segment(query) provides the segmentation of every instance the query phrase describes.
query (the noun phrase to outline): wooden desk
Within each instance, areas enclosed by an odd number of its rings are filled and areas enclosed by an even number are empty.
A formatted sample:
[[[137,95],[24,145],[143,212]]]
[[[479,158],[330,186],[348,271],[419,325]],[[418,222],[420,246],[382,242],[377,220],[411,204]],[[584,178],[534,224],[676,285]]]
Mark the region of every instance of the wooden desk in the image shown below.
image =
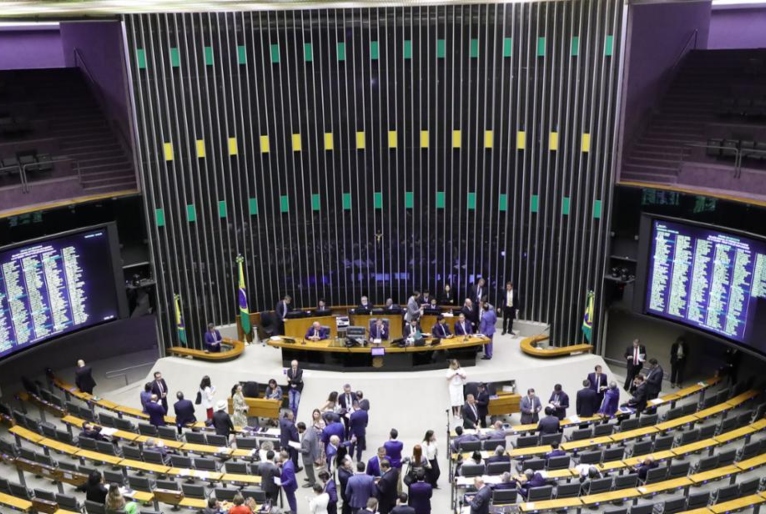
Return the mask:
[[[716,514],[726,514],[730,512],[741,510],[766,502],[766,498],[762,497],[762,493],[737,498],[726,502],[716,504],[709,507],[710,511]]]
[[[33,506],[32,502],[27,500],[21,499],[4,493],[0,493],[0,504],[5,505],[14,509],[24,512],[30,512]]]
[[[697,412],[696,415],[700,419],[702,419],[715,416],[722,413],[734,408],[726,403],[723,404],[719,404]]]
[[[243,341],[226,338],[222,338],[223,343],[230,347],[220,352],[209,352],[203,349],[199,349],[177,346],[173,346],[168,349],[171,355],[182,357],[190,357],[198,360],[214,362],[222,362],[232,360],[237,358],[244,352],[245,344]]]
[[[335,316],[321,316],[317,317],[313,317],[291,318],[285,319],[284,323],[285,327],[285,336],[294,338],[299,340],[303,340],[307,332],[314,322],[318,322],[323,326],[329,328],[329,338],[333,339],[337,338],[337,324]]]
[[[595,466],[601,473],[605,473],[623,469],[630,466],[623,460],[615,460],[617,461],[603,462],[605,463],[596,464]]]
[[[550,445],[544,445],[542,446],[531,447],[523,448],[515,448],[507,453],[514,459],[516,459],[520,457],[524,457],[538,455],[543,455],[553,450]]]
[[[738,462],[734,464],[736,467],[742,471],[747,471],[766,465],[766,454],[763,454]]]
[[[256,398],[245,397],[245,402],[248,407],[248,411],[247,416],[265,418],[278,419],[282,402],[276,399]],[[233,401],[230,396],[228,399],[228,412],[233,414]]]
[[[581,498],[583,505],[599,505],[602,503],[607,503],[617,501],[623,501],[631,498],[635,498],[642,495],[636,488],[629,488],[620,490],[579,497]]]
[[[549,510],[562,510],[570,508],[577,507],[582,505],[582,501],[577,497],[575,498],[570,498],[550,500],[534,502],[526,502],[519,505],[520,512],[535,512]]]
[[[210,445],[197,444],[191,443],[187,443],[182,446],[182,451],[208,455],[224,456],[228,457],[233,450],[227,447],[218,447]]]
[[[677,457],[681,457],[689,454],[703,451],[712,449],[713,447],[717,446],[718,442],[714,439],[707,439],[674,448],[670,451]]]
[[[520,412],[520,405],[521,395],[513,393],[498,391],[496,397],[491,397],[488,406],[488,412],[490,416],[494,416],[517,413]]]
[[[95,451],[80,449],[75,455],[78,457],[94,461],[95,462],[107,463],[113,465],[119,465],[123,458],[119,457],[113,456]]]
[[[643,486],[637,488],[642,495],[652,495],[671,490],[675,490],[692,485],[692,481],[686,477],[679,477],[681,478],[672,479]]]
[[[369,338],[369,329],[373,320],[381,319],[388,320],[389,334],[389,340],[401,338],[403,334],[403,317],[401,313],[387,313],[383,314],[354,314],[350,315],[350,322],[351,326],[358,326],[367,328],[367,335]]]
[[[433,327],[436,325],[437,321],[438,315],[426,314],[421,317],[420,322],[421,329],[425,332],[432,332]],[[444,316],[444,319],[449,328],[451,333],[454,334],[455,332],[455,324],[458,319],[458,316]]]
[[[758,396],[760,392],[756,390],[749,390],[737,396],[732,398],[725,403],[731,407],[736,407],[749,400]]]
[[[64,443],[51,439],[44,439],[37,442],[37,444],[43,447],[51,449],[59,453],[65,454],[71,456],[75,456],[81,450],[78,447]]]
[[[548,335],[537,335],[539,336],[530,337],[523,339],[520,344],[521,351],[528,355],[540,358],[554,358],[572,355],[582,353],[588,353],[592,351],[593,346],[588,344],[578,344],[561,347],[545,348],[538,348],[537,344],[550,338]]]
[[[688,424],[692,425],[698,421],[698,419],[701,419],[698,414],[693,414],[663,422],[655,425],[656,429],[661,432],[674,429]]]
[[[132,460],[128,459],[123,459],[121,466],[129,469],[133,469],[153,473],[159,475],[163,475],[167,474],[171,468],[171,466],[148,463],[141,461]]]
[[[612,443],[612,436],[604,436],[602,437],[592,438],[588,439],[573,441],[561,442],[560,447],[562,450],[569,451],[592,447],[597,447],[610,444]]]
[[[637,465],[643,461],[647,457],[651,457],[657,462],[673,458],[675,455],[672,450],[667,450],[665,451],[655,452],[647,455],[637,456],[633,456],[627,459],[622,460],[626,466],[631,467]]]
[[[261,477],[259,476],[250,475],[234,474],[227,473],[223,475],[222,480],[224,482],[239,485],[261,485]]]
[[[622,432],[615,433],[610,436],[613,442],[621,442],[627,440],[634,439],[645,436],[655,434],[659,429],[655,426],[649,426]]]
[[[721,444],[725,444],[731,441],[741,438],[745,437],[757,431],[756,429],[748,425],[719,435],[712,438],[718,443]]]
[[[483,335],[470,337],[456,337],[442,340],[436,345],[432,346],[433,339],[426,339],[426,346],[408,346],[404,347],[392,346],[390,341],[385,341],[381,345],[346,347],[343,340],[331,339],[320,341],[305,341],[301,339],[296,342],[290,342],[279,337],[271,338],[266,342],[270,346],[281,349],[283,364],[287,368],[291,360],[298,360],[304,369],[311,369],[337,371],[402,371],[447,369],[447,360],[454,358],[460,360],[464,367],[475,365],[477,350],[488,341]],[[382,348],[386,355],[378,357],[372,357],[372,348]]]
[[[9,432],[20,438],[27,440],[35,444],[46,438],[37,433],[27,429],[19,425],[15,425],[9,429]]]
[[[689,478],[695,484],[702,484],[711,481],[727,477],[740,471],[738,467],[734,465],[730,465],[721,468],[717,468],[709,471],[690,475]]]
[[[193,477],[204,481],[217,482],[222,480],[223,473],[219,472],[207,471],[191,469],[170,468],[167,472],[168,475],[176,477]]]

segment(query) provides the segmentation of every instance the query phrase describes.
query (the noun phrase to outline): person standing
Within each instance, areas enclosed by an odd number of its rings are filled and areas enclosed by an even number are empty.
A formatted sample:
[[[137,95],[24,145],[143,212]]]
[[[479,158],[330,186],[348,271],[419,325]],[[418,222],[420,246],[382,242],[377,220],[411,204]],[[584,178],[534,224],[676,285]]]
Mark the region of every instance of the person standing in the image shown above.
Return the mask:
[[[296,476],[296,471],[294,463],[289,453],[284,449],[280,453],[282,466],[280,479],[281,481],[281,486],[286,495],[291,514],[297,514],[297,505],[296,492],[298,486]]]
[[[303,369],[300,368],[297,360],[291,360],[291,367],[287,370],[289,407],[293,412],[294,416],[297,417],[297,413],[304,385],[303,378]]]
[[[196,423],[197,419],[196,419],[194,406],[191,401],[184,398],[183,392],[179,391],[176,396],[178,401],[174,405],[174,410],[178,434],[182,435],[182,428],[186,425]]]
[[[470,298],[466,298],[463,305],[460,310],[460,314],[462,314],[467,321],[471,324],[474,329],[473,334],[478,327],[478,313],[475,308],[473,302]]]
[[[651,400],[658,397],[662,387],[662,383],[664,375],[664,371],[655,358],[649,359],[649,368],[645,373],[645,378],[647,393],[647,400]]]
[[[425,472],[421,469],[415,473],[415,481],[409,485],[409,505],[414,509],[416,514],[431,514],[431,504],[430,500],[433,493],[432,487],[429,483],[425,482]]]
[[[232,421],[236,427],[243,427],[247,426],[247,418],[248,408],[242,390],[242,385],[238,383],[233,386],[232,391]]]
[[[90,366],[86,366],[84,361],[81,359],[77,361],[77,367],[75,373],[75,384],[80,391],[92,395],[95,386],[97,385],[92,376],[92,370]]]
[[[680,337],[672,344],[670,352],[671,374],[670,380],[671,382],[671,387],[682,387],[684,375],[684,370],[688,355],[688,347],[684,338]]]
[[[300,422],[296,425],[300,438],[301,449],[300,452],[302,456],[303,466],[306,472],[308,483],[302,487],[312,487],[316,484],[315,471],[314,466],[321,461],[321,451],[319,446],[317,433],[312,429],[307,429],[306,423]]]
[[[479,326],[479,332],[484,335],[489,339],[488,343],[484,345],[484,353],[483,360],[491,360],[493,355],[493,336],[495,332],[495,325],[497,321],[497,318],[495,313],[488,302],[483,302]]]
[[[276,316],[277,331],[279,335],[285,335],[285,321],[287,314],[290,310],[291,299],[290,295],[285,295],[277,304],[275,308]]]
[[[482,303],[485,295],[487,294],[486,289],[486,282],[484,278],[480,278],[471,286],[469,296],[470,300],[471,300],[475,310],[478,310],[478,306]],[[476,312],[478,319],[478,312]]]
[[[381,477],[383,473],[382,470],[382,462],[386,457],[386,451],[385,447],[378,447],[376,456],[372,457],[368,460],[366,469],[366,473],[374,477]],[[390,466],[390,460],[389,463]]]
[[[404,320],[408,323],[414,320],[417,321],[420,317],[422,313],[422,309],[418,301],[418,298],[420,295],[419,291],[415,290],[408,300],[404,317]]]
[[[205,334],[204,340],[205,346],[205,350],[211,353],[220,353],[221,351],[222,337],[219,330],[216,329],[213,323],[208,323],[208,329]]]
[[[204,376],[201,381],[198,393],[201,405],[206,411],[206,416],[208,420],[213,420],[213,408],[215,404],[214,393],[215,395],[215,387],[211,385],[211,381],[209,376]]]
[[[380,514],[389,514],[396,501],[399,477],[396,469],[391,467],[390,462],[385,458],[380,461],[380,469],[382,473],[380,479],[375,482],[376,490],[376,496],[379,502]]]
[[[451,359],[449,363],[449,368],[446,375],[448,383],[448,386],[453,417],[459,420],[460,416],[461,408],[464,402],[464,386],[467,376],[466,372],[461,367],[459,361],[455,359]]]
[[[356,466],[356,473],[349,478],[346,487],[346,493],[352,514],[354,514],[366,507],[368,499],[375,496],[377,490],[374,482],[374,478],[365,473],[365,464],[359,461]]]
[[[154,373],[154,380],[152,384],[152,393],[157,396],[166,414],[167,414],[168,410],[168,400],[167,402],[168,387],[166,381],[162,377],[162,373],[158,371]]]
[[[392,467],[398,470],[401,470],[402,464],[402,459],[401,455],[403,448],[403,443],[397,440],[398,436],[398,432],[395,428],[390,430],[390,439],[383,444],[386,453],[386,457],[389,461]]]
[[[554,414],[559,420],[563,420],[566,416],[566,409],[569,408],[569,396],[562,389],[561,384],[556,384],[552,393],[549,399],[549,404],[553,406]]]
[[[624,356],[626,360],[627,368],[624,388],[627,392],[632,385],[633,381],[643,367],[643,364],[646,359],[646,349],[644,345],[641,345],[639,339],[634,339],[631,345],[627,347]]]
[[[509,333],[513,334],[513,324],[520,304],[520,300],[515,290],[512,282],[508,281],[504,290],[501,296],[501,303],[502,311],[498,307],[498,313],[502,312],[503,318],[503,328],[502,335]]]
[[[217,402],[212,422],[216,435],[220,435],[226,437],[228,441],[229,438],[234,436],[235,432],[234,425],[230,416],[226,411],[227,407],[227,403],[224,399]]]
[[[142,407],[142,412],[147,413],[146,404],[150,401],[152,396],[152,382],[147,382],[144,387],[144,391],[140,392],[140,400]]]
[[[354,409],[349,418],[349,431],[351,443],[349,450],[349,455],[353,458],[355,451],[357,462],[361,462],[362,453],[366,448],[366,431],[369,419],[367,411],[360,409],[357,401],[354,401],[353,408]]]
[[[578,417],[583,418],[592,417],[599,407],[598,397],[592,388],[589,380],[587,379],[583,381],[583,389],[579,390],[576,396],[576,413]]]
[[[161,426],[165,426],[164,415],[165,417],[165,410],[159,402],[159,400],[157,396],[153,394],[150,401],[146,404],[147,413],[149,417],[149,423],[157,427]]]
[[[349,383],[343,386],[343,394],[339,396],[338,400],[341,410],[341,418],[345,427],[345,437],[348,438],[349,434],[349,418],[353,410],[353,406],[356,396]]]
[[[329,499],[327,509],[328,514],[337,514],[337,503],[338,499],[337,490],[337,485],[328,470],[322,470],[318,476],[323,484],[323,491],[328,494]]]
[[[597,409],[603,400],[604,394],[608,386],[607,374],[603,373],[601,365],[596,365],[593,372],[588,374],[588,379],[592,390],[596,393],[597,399]]]
[[[598,411],[602,416],[610,418],[614,417],[619,407],[619,398],[620,394],[616,382],[612,381],[609,385],[608,389],[605,391],[604,398]]]
[[[320,484],[316,483],[315,484],[308,486],[313,488],[315,496],[309,500],[309,510],[310,514],[329,514],[328,507],[330,499],[328,493],[324,491],[324,487]],[[305,484],[304,487],[308,487]]]
[[[353,475],[353,470],[352,461],[350,458],[346,457],[339,463],[337,472],[338,476],[338,485],[340,489],[340,495],[343,502],[341,510],[341,514],[353,514],[349,500],[347,487],[350,479]]]
[[[546,406],[545,411],[545,416],[538,422],[537,430],[540,435],[555,434],[560,432],[560,420],[555,414],[554,409],[550,406]]]
[[[257,473],[261,478],[261,487],[263,490],[267,499],[275,503],[279,497],[279,486],[274,482],[274,477],[278,477],[281,475],[280,470],[274,461],[275,459],[275,452],[272,450],[268,450],[266,454],[266,459],[259,464],[257,469]]]
[[[408,503],[409,498],[406,492],[401,492],[398,496],[396,505],[393,509],[390,514],[416,514],[414,509]]]
[[[282,449],[291,459],[294,465],[294,469],[299,472],[303,469],[298,467],[297,462],[298,451],[289,443],[300,443],[299,433],[294,423],[294,416],[292,411],[287,411],[280,421],[280,445]]]
[[[482,382],[478,384],[478,390],[475,399],[478,413],[479,423],[482,428],[487,428],[488,407],[490,399],[490,396],[485,383]]]
[[[444,285],[441,295],[441,297],[439,300],[440,304],[446,306],[452,306],[456,305],[456,295],[448,283]]]
[[[528,424],[537,423],[539,420],[539,413],[542,409],[540,399],[535,394],[535,390],[531,388],[527,390],[527,395],[521,399],[520,407],[521,411],[521,424]]]
[[[479,418],[477,405],[476,405],[474,396],[471,394],[466,395],[466,401],[462,409],[463,428],[470,429],[476,429],[479,425]]]
[[[476,490],[476,494],[472,496],[468,504],[470,508],[470,514],[489,514],[489,507],[492,497],[492,491],[490,486],[484,483],[482,477],[474,477],[474,487]]]
[[[426,469],[426,479],[433,489],[438,489],[438,480],[440,476],[440,470],[438,462],[438,450],[436,438],[433,430],[428,430],[425,434],[421,445],[423,449],[424,455],[430,465]]]

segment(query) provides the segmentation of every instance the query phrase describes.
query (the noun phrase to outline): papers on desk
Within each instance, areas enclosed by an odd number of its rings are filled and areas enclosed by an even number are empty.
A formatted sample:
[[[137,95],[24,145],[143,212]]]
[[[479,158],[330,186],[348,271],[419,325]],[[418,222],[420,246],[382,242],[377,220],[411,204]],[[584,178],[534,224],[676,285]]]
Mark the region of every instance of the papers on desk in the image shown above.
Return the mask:
[[[289,441],[288,444],[288,446],[297,450],[301,450],[301,443],[299,442],[293,441]]]
[[[703,381],[701,381],[696,384],[701,387],[706,387],[707,385],[707,383]]]
[[[282,478],[274,476],[273,479],[274,483],[278,486],[281,486],[282,484],[281,479]]]
[[[645,494],[647,492],[647,488],[642,486],[637,488],[638,490],[641,494]]]
[[[376,338],[372,340],[373,345],[374,344],[382,344],[382,339],[378,338]]]
[[[445,318],[450,318],[454,317],[454,314],[450,311],[446,311],[448,312],[443,312],[442,315]]]
[[[568,418],[571,423],[580,423],[580,419],[579,416],[573,415],[575,416],[571,416]]]
[[[203,471],[195,470],[195,476],[200,479],[204,481],[208,479],[209,475],[209,471]]]
[[[225,446],[224,446],[217,448],[217,453],[221,454],[225,454],[229,452],[229,448]]]
[[[102,427],[101,429],[101,433],[106,436],[110,436],[114,435],[117,431],[117,429],[108,427]]]
[[[124,486],[119,488],[120,492],[125,497],[131,498],[133,495],[134,491]]]
[[[185,468],[180,470],[179,471],[178,475],[184,477],[191,477],[192,475],[192,470]]]
[[[661,398],[656,398],[651,400],[647,403],[649,403],[653,405],[658,405],[664,402],[665,400]]]

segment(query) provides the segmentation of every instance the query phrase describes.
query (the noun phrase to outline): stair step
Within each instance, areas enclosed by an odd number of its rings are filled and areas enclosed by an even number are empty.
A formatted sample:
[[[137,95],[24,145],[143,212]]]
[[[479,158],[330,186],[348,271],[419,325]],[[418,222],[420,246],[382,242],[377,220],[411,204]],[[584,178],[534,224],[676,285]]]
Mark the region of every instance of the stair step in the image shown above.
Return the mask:
[[[113,184],[107,184],[92,186],[83,186],[84,189],[90,192],[112,192],[134,190],[138,191],[137,185],[134,180],[132,183],[126,182],[121,182]]]
[[[618,180],[618,184],[624,181],[659,183],[677,183],[676,177],[672,177],[660,175],[659,176],[655,175],[640,173],[622,172]]]
[[[621,166],[623,171],[654,173],[666,175],[677,175],[677,166],[663,166],[648,164],[629,163],[625,163]]]

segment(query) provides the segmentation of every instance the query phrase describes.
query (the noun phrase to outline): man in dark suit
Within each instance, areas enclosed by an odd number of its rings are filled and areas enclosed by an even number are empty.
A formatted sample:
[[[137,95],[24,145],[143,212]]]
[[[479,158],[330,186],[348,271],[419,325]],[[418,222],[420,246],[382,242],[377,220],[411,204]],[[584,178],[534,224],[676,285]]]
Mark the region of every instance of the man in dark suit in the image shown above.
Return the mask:
[[[287,451],[297,471],[299,472],[303,469],[298,467],[297,460],[298,454],[298,450],[288,445],[291,442],[296,443],[300,443],[300,436],[294,422],[294,415],[291,411],[287,411],[284,416],[280,419],[280,445],[283,451]]]
[[[168,392],[168,388],[166,382],[162,377],[162,373],[158,371],[154,373],[154,380],[152,383],[152,387],[151,392],[158,397],[163,408],[167,415],[168,409],[168,402],[167,398]]]
[[[365,464],[361,462],[357,462],[356,473],[349,477],[346,486],[345,491],[352,514],[366,507],[368,499],[375,496],[377,491],[375,485],[374,478],[365,473]]]
[[[86,366],[83,360],[77,360],[77,368],[75,372],[75,384],[79,390],[92,395],[94,387],[97,385],[92,376],[92,370],[90,366]]]
[[[186,425],[195,423],[197,420],[195,414],[195,409],[193,403],[189,400],[185,400],[183,392],[179,391],[176,396],[178,401],[174,405],[174,409],[177,427],[179,435],[182,433],[182,428]]]
[[[369,301],[367,296],[362,296],[360,303],[354,310],[356,313],[361,314],[370,313],[373,307],[373,306]]]
[[[215,327],[213,323],[208,323],[208,329],[205,334],[204,341],[206,350],[211,353],[217,353],[221,352],[222,337],[219,331]]]
[[[544,455],[546,461],[546,465],[550,458],[552,458],[566,455],[565,451],[559,448],[559,443],[556,441],[552,441],[551,446],[552,450],[548,452]]]
[[[432,329],[432,337],[439,339],[452,338],[453,336],[443,316],[438,314],[437,318],[437,322]]]
[[[394,313],[401,313],[403,308],[399,305],[393,302],[394,301],[390,298],[389,297],[386,301],[384,309],[389,312]]]
[[[484,483],[483,479],[480,477],[474,477],[474,487],[477,491],[473,496],[469,497],[467,495],[468,504],[470,508],[470,514],[489,514],[489,507],[492,497],[492,491],[490,486]]]
[[[519,494],[526,500],[530,488],[539,487],[546,485],[546,481],[542,474],[529,469],[524,471],[521,481],[517,481]]]
[[[505,289],[500,293],[499,302],[498,313],[503,315],[503,328],[502,335],[508,333],[512,333],[513,325],[517,313],[520,307],[520,298],[511,281],[507,281]]]
[[[287,314],[290,310],[291,299],[290,295],[285,295],[282,300],[278,302],[275,308],[276,315],[277,333],[284,336],[285,330],[284,322]]]
[[[577,392],[576,399],[576,412],[577,416],[584,418],[593,416],[600,406],[596,392],[591,387],[590,381],[586,379],[583,382],[583,388]]]
[[[374,477],[380,477],[383,473],[381,467],[382,462],[386,457],[386,449],[383,447],[378,447],[376,455],[368,460],[366,469],[366,473]],[[390,460],[389,463],[390,466]]]
[[[553,406],[554,414],[559,420],[563,420],[566,416],[566,410],[569,406],[569,396],[562,390],[562,386],[560,384],[556,384],[552,393],[549,399],[549,404]]]
[[[313,341],[326,340],[329,336],[329,331],[324,327],[322,327],[320,322],[316,321],[308,329],[304,337],[305,339]]]
[[[634,466],[633,470],[637,472],[639,480],[645,481],[649,470],[657,468],[660,465],[651,457],[646,457],[643,461],[638,464]]]
[[[390,514],[416,514],[415,509],[408,505],[408,497],[407,493],[403,492],[398,495],[397,500],[396,506],[390,511]]]
[[[431,484],[425,481],[425,474],[423,469],[418,469],[415,475],[415,481],[410,484],[409,489],[409,505],[414,508],[416,512],[423,513],[431,513],[431,499],[433,492],[433,488]]]
[[[647,396],[648,400],[654,399],[658,397],[662,387],[662,383],[664,375],[664,371],[655,358],[649,359],[649,369],[645,371],[646,380]]]
[[[338,497],[337,490],[337,486],[334,479],[327,470],[322,470],[317,477],[324,483],[324,487],[323,491],[328,494],[329,498],[328,508],[327,510],[328,514],[337,514],[337,503]]]
[[[379,340],[384,341],[388,340],[389,336],[388,328],[380,317],[375,322],[370,329],[370,340]]]
[[[357,389],[356,394],[356,401],[358,402],[359,408],[365,411],[369,412],[370,408],[370,403],[368,399],[364,398],[364,396],[363,391]]]
[[[343,392],[338,398],[338,402],[341,408],[341,417],[346,430],[346,438],[348,438],[349,432],[349,418],[353,408],[353,404],[356,399],[356,396],[349,383],[343,386]]]
[[[407,339],[411,338],[414,342],[422,341],[423,338],[421,329],[416,319],[413,319],[403,327],[403,338]]]
[[[646,349],[644,345],[641,345],[639,339],[635,339],[630,346],[626,348],[624,355],[627,367],[624,389],[628,391],[634,379],[638,374],[642,368],[643,364],[646,359]]]
[[[379,502],[379,508],[380,514],[389,514],[395,505],[397,496],[398,478],[398,474],[396,469],[391,467],[390,462],[384,458],[380,463],[382,475],[375,485],[376,487],[376,496]]]
[[[678,338],[671,347],[670,355],[671,371],[671,387],[681,387],[683,382],[684,370],[688,355],[688,347],[684,338]]]
[[[280,468],[274,463],[275,453],[273,450],[268,450],[266,456],[266,460],[260,463],[258,466],[256,474],[261,477],[261,487],[264,491],[266,497],[274,502],[279,498],[279,486],[273,481],[274,477],[279,477],[281,474]]]
[[[226,437],[227,439],[236,432],[231,418],[227,411],[227,402],[224,400],[219,400],[216,404],[215,411],[213,415],[212,424],[216,434]]]
[[[84,421],[81,427],[81,431],[79,435],[80,438],[85,438],[92,439],[98,441],[108,441],[107,437],[101,433],[101,427],[96,426],[88,421]]]
[[[451,438],[450,446],[452,451],[455,452],[459,451],[461,442],[471,442],[480,440],[479,436],[472,434],[464,434],[462,426],[458,425],[455,428],[456,437]]]
[[[597,399],[597,406],[600,406],[603,400],[604,393],[608,387],[608,379],[607,374],[603,373],[601,365],[596,365],[593,372],[588,374],[588,379],[590,383],[590,388],[596,393]]]
[[[299,406],[304,384],[302,377],[303,373],[303,369],[299,368],[298,361],[293,359],[291,362],[291,367],[287,370],[286,375],[288,379],[288,391],[289,407],[293,412],[294,416],[297,416],[297,411]]]
[[[159,402],[158,397],[153,394],[150,401],[146,405],[146,410],[149,417],[149,423],[157,427],[161,426],[165,426],[164,415],[165,417],[165,410]]]
[[[510,466],[511,459],[506,451],[504,446],[498,445],[495,450],[494,454],[485,460],[485,464],[488,466],[493,463],[508,463]]]
[[[471,285],[470,289],[469,298],[471,299],[478,318],[478,310],[479,306],[483,299],[487,294],[486,280],[483,277],[478,279],[475,283]]]
[[[384,443],[385,454],[394,469],[400,470],[402,466],[402,458],[401,456],[403,448],[403,443],[398,440],[398,431],[394,427],[390,432],[390,439]]]
[[[478,413],[479,423],[482,428],[487,428],[488,404],[489,404],[490,396],[485,383],[478,383],[478,389],[475,401]]]
[[[467,321],[471,323],[475,332],[476,327],[477,328],[479,319],[478,314],[478,303],[474,304],[470,298],[466,298],[464,303],[460,310],[460,313],[463,314]]]
[[[560,422],[559,418],[555,415],[553,409],[549,406],[545,408],[545,415],[539,422],[537,428],[538,432],[542,435],[549,434],[557,434],[560,430]]]
[[[466,336],[471,335],[474,333],[472,325],[466,318],[465,314],[461,311],[455,324],[455,336]]]
[[[648,400],[646,383],[645,382],[645,378],[643,374],[639,374],[634,380],[635,389],[632,396],[627,403],[629,407],[631,407],[635,409],[637,415],[638,415],[645,410]]]
[[[472,429],[478,428],[479,424],[479,419],[478,408],[475,402],[475,397],[471,394],[466,395],[466,402],[462,408],[463,428]]]
[[[295,465],[289,454],[283,449],[280,454],[281,458],[281,486],[284,491],[292,514],[298,514],[296,493],[298,485],[297,482]]]
[[[368,423],[368,415],[367,411],[360,409],[359,404],[355,401],[353,405],[354,409],[349,418],[349,429],[350,437],[352,442],[349,449],[349,454],[352,458],[356,449],[356,461],[361,462],[361,454],[366,448],[366,430]]]

